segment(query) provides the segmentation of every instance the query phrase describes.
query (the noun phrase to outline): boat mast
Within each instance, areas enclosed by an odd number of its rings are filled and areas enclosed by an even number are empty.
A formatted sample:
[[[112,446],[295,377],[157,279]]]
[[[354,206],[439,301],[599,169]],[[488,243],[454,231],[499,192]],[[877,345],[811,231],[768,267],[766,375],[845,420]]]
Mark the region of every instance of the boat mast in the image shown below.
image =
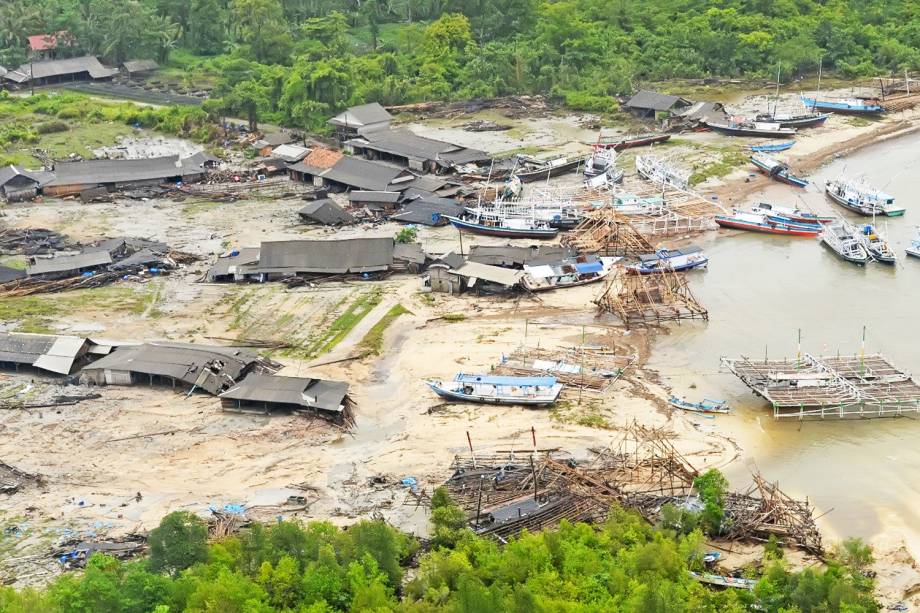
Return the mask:
[[[823,63],[823,55],[819,59],[819,68],[818,77],[817,90],[814,97],[812,111],[815,112],[816,107],[821,89],[821,82]]]
[[[780,84],[780,73],[781,65],[778,61],[777,70],[777,79],[775,92],[773,114],[772,112],[772,117],[775,121],[776,117],[776,113],[778,105],[779,90]]]

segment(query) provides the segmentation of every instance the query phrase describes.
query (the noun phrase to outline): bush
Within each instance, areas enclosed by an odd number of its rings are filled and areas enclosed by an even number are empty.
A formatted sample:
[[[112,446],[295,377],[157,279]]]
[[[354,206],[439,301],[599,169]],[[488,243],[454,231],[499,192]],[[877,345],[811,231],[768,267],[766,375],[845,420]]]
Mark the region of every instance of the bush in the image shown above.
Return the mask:
[[[418,234],[418,229],[413,226],[408,226],[401,229],[395,236],[395,242],[398,244],[403,244],[415,242]]]
[[[151,570],[156,572],[165,571],[175,576],[181,571],[207,559],[207,540],[208,530],[206,524],[198,517],[188,512],[172,512],[163,519],[158,527],[151,531],[148,540],[150,551],[149,563]]]
[[[37,134],[47,134],[65,132],[69,130],[69,126],[66,122],[58,120],[52,120],[35,124],[34,129]]]

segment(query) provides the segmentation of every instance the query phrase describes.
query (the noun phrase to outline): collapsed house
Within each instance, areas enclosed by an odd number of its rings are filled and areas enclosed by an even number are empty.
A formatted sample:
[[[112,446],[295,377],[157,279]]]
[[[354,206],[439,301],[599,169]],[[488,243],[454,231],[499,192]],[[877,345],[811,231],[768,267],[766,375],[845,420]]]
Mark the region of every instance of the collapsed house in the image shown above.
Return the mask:
[[[640,90],[621,105],[627,110],[639,118],[654,118],[676,114],[692,105],[692,102],[679,96],[664,94],[647,90]]]
[[[355,222],[354,217],[335,202],[328,198],[323,198],[310,202],[298,211],[298,215],[304,223],[309,223],[333,226],[350,224]]]
[[[659,325],[665,322],[698,319],[708,322],[708,310],[699,303],[691,291],[685,274],[666,270],[651,275],[631,274],[620,268],[606,285],[601,295],[594,301],[600,314],[609,313],[616,315],[628,329],[634,325]]]
[[[341,143],[353,138],[376,131],[389,129],[393,116],[377,102],[351,107],[326,122],[334,128],[336,139]]]
[[[576,256],[575,252],[561,245],[535,245],[529,246],[503,245],[498,246],[482,245],[472,245],[469,251],[468,260],[477,263],[509,268],[522,269],[526,265],[532,266],[557,262]]]
[[[83,368],[80,377],[82,383],[100,385],[170,384],[174,389],[178,385],[194,390],[200,389],[215,396],[230,388],[249,373],[258,370],[272,370],[274,366],[254,353],[240,348],[171,343],[146,343],[141,345],[118,347],[107,355]]]
[[[390,162],[422,172],[437,172],[453,168],[458,165],[487,163],[491,158],[486,152],[417,135],[410,130],[405,128],[370,131],[349,140],[344,144],[356,154],[371,160],[378,160]]]
[[[343,382],[255,373],[251,373],[244,379],[220,395],[221,403],[224,410],[242,412],[256,412],[268,414],[275,412],[286,412],[319,416],[342,425],[353,425],[352,401],[348,396],[348,384]]]
[[[69,375],[94,358],[112,351],[110,346],[97,343],[89,339],[72,336],[20,333],[0,333],[0,365],[7,369],[19,371],[21,367],[30,367],[59,375]]]
[[[389,216],[390,220],[402,223],[436,226],[446,225],[448,221],[446,217],[457,217],[464,211],[464,207],[452,199],[432,197],[422,197],[404,203],[398,211]]]
[[[227,255],[219,257],[215,264],[210,267],[206,276],[207,281],[212,282],[220,282],[241,281],[245,279],[245,274],[240,269],[241,266],[246,265],[257,264],[259,260],[260,248],[256,247],[248,247],[232,251]]]
[[[415,175],[403,168],[357,158],[326,150],[315,149],[300,162],[288,167],[292,180],[309,183],[319,187],[326,187],[334,191],[359,190],[382,191],[401,191],[400,186],[403,190],[415,179]]]
[[[105,68],[95,56],[84,56],[71,58],[45,60],[23,64],[17,69],[8,71],[2,78],[17,85],[32,85],[37,86],[60,83],[90,80],[107,80],[118,74],[118,68]]]
[[[12,165],[0,169],[0,197],[8,202],[14,202],[30,200],[36,197],[46,181],[50,179],[49,173],[42,171],[32,171],[21,169]]]
[[[397,191],[381,191],[355,190],[348,193],[349,205],[357,207],[363,207],[373,213],[391,213],[396,211],[400,199],[402,195]]]
[[[107,251],[93,251],[72,255],[62,255],[49,258],[41,258],[35,257],[31,258],[26,269],[27,276],[31,278],[44,279],[57,279],[76,276],[89,272],[93,272],[103,269],[114,262]]]
[[[428,266],[428,276],[426,282],[430,287],[431,291],[452,294],[459,294],[465,291],[474,291],[479,295],[511,292],[522,288],[526,273],[519,271],[480,263],[468,261],[453,269],[447,262],[436,262]]]

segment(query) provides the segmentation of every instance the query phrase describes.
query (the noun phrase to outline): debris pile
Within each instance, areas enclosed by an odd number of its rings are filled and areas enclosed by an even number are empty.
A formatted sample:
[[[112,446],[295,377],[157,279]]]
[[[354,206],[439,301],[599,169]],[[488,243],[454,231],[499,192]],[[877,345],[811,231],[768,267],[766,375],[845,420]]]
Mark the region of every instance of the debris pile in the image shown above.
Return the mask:
[[[28,473],[14,467],[4,462],[0,461],[0,493],[7,494],[12,494],[29,485],[43,485],[43,479],[41,475]]]
[[[604,393],[637,359],[636,354],[627,354],[625,347],[620,354],[615,348],[597,347],[578,347],[562,351],[553,351],[537,348],[528,348],[522,346],[507,356],[503,356],[500,364],[493,369],[494,373],[500,375],[532,376],[538,374],[549,374],[565,385],[563,394],[580,389],[591,392]]]
[[[66,236],[51,230],[38,228],[0,228],[0,255],[30,255],[47,254],[79,248],[79,244],[72,241]]]
[[[628,328],[636,324],[652,324],[659,325],[664,322],[697,319],[708,320],[708,312],[696,299],[689,288],[685,274],[667,271],[652,275],[632,275],[621,269],[608,282],[602,294],[594,301],[598,308],[599,313],[610,313],[616,315]]]

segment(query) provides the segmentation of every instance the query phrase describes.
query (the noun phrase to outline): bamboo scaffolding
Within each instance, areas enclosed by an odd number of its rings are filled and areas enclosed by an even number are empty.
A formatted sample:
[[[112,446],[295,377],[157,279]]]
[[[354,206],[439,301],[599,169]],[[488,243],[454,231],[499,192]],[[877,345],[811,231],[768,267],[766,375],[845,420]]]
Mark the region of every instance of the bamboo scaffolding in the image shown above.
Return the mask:
[[[587,213],[579,224],[561,238],[561,243],[581,253],[599,254],[609,256],[635,256],[654,252],[654,248],[647,238],[632,225],[629,218],[609,208],[601,208]]]
[[[666,271],[653,275],[631,275],[620,269],[607,283],[601,295],[594,301],[598,308],[599,313],[611,313],[617,316],[628,328],[636,324],[651,324],[660,325],[665,322],[692,319],[708,320],[708,312],[695,298],[689,288],[685,275],[671,271]]]

